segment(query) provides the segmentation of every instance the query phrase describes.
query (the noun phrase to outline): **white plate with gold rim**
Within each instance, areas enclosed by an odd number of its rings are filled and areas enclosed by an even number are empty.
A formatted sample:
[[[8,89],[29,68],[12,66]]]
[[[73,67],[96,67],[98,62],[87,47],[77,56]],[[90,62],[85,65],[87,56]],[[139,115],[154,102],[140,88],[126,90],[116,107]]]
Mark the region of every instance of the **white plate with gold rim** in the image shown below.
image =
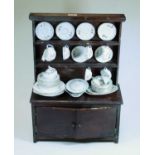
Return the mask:
[[[46,96],[51,97],[58,96],[64,93],[65,89],[65,85],[61,80],[59,84],[60,85],[58,85],[54,87],[48,88],[40,87],[37,81],[36,83],[35,83],[33,87],[33,91],[34,93],[42,96]]]
[[[49,40],[53,37],[54,33],[54,29],[52,25],[50,23],[46,22],[41,22],[36,26],[35,31],[35,33],[38,39],[45,41]]]
[[[71,23],[67,22],[61,22],[61,23],[57,25],[56,30],[56,35],[57,35],[59,39],[64,40],[70,40],[72,37],[73,39],[73,37],[75,33],[75,29],[73,25]]]
[[[106,95],[116,92],[118,90],[118,86],[114,85],[110,88],[112,89],[103,90],[105,91],[98,93],[100,92],[94,92],[91,88],[90,86],[86,91],[86,94],[91,95],[101,96],[102,95]]]
[[[76,35],[77,35],[79,39],[84,40],[88,40],[92,39],[95,35],[95,28],[92,24],[87,22],[82,22],[84,23],[79,24],[76,30]]]
[[[110,41],[110,40],[114,39],[117,33],[117,30],[114,24],[110,23],[102,23],[98,28],[98,34],[99,38],[106,41]]]

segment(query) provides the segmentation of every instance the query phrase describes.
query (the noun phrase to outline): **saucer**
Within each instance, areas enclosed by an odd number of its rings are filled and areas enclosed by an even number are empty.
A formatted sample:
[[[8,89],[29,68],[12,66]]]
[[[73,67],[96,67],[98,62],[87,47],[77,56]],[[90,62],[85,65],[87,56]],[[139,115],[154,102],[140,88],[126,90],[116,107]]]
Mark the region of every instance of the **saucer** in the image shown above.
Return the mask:
[[[57,35],[59,39],[64,40],[70,40],[72,37],[73,39],[73,37],[75,33],[75,29],[73,25],[71,23],[67,22],[63,22],[59,24],[58,24],[56,28],[56,35]]]
[[[90,88],[92,87],[90,87],[86,90],[86,94],[91,95],[98,95],[96,96],[106,95],[116,92],[118,90],[118,86],[114,85],[113,85],[110,90],[104,91],[99,93],[95,92]]]
[[[57,88],[55,87],[47,88],[43,88],[39,86],[37,82],[34,84],[33,88],[33,92],[36,94],[43,96],[51,97],[58,96],[64,93],[65,89],[65,85],[61,80],[58,86],[57,84]]]
[[[88,40],[92,39],[95,35],[95,30],[94,26],[90,23],[86,22],[82,22],[84,23],[79,24],[76,30],[76,35],[77,35],[79,39],[84,40]]]

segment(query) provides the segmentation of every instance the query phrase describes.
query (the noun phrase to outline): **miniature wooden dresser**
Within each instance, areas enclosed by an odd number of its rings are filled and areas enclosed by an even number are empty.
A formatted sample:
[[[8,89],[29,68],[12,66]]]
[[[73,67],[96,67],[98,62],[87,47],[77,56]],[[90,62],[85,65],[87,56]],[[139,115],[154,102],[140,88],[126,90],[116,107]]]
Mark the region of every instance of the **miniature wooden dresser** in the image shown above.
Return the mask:
[[[61,78],[65,83],[69,80],[73,78],[83,78],[86,67],[91,67],[92,71],[94,75],[98,75],[101,69],[106,66],[112,73],[112,79],[114,84],[118,85],[118,76],[121,33],[122,22],[125,21],[125,16],[122,14],[62,14],[40,13],[31,13],[30,18],[32,21],[33,43],[34,59],[34,73],[35,81],[37,80],[37,76],[40,72],[45,71],[49,65],[56,68]],[[32,92],[31,98],[30,100],[32,108],[33,130],[33,138],[34,142],[39,141],[43,141],[47,140],[52,141],[56,140],[57,141],[61,140],[70,141],[109,141],[118,142],[119,133],[120,111],[122,102],[123,104],[120,87],[119,90],[114,93],[108,95],[100,96],[92,96],[85,94],[78,98],[74,98],[65,93],[57,97],[46,97],[37,95]],[[46,21],[51,23],[55,28],[60,22],[69,22],[73,24],[75,28],[82,22],[87,22],[91,23],[95,26],[96,32],[99,25],[104,22],[108,22],[112,23],[116,26],[117,30],[117,34],[115,38],[111,41],[104,41],[99,38],[97,34],[89,41],[82,41],[75,35],[71,40],[65,41],[60,40],[55,34],[51,40],[47,41],[42,41],[38,39],[35,35],[35,28],[38,23],[44,21]],[[94,57],[87,61],[83,63],[78,63],[74,62],[71,58],[67,60],[63,61],[62,56],[62,47],[67,44],[71,49],[78,45],[84,45],[90,44],[94,50],[99,46],[103,45],[107,45],[111,47],[113,51],[113,57],[111,61],[106,63],[100,63],[96,61]],[[51,62],[42,62],[41,57],[45,48],[48,43],[52,44],[55,48],[57,52],[57,56],[55,60]]]

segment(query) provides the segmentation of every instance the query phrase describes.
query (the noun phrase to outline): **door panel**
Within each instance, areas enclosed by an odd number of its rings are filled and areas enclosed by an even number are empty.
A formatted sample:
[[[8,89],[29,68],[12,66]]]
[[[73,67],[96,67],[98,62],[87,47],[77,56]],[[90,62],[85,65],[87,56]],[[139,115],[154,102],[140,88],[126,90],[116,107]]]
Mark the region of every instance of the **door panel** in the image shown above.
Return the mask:
[[[45,107],[41,107],[37,108],[37,117],[36,121],[37,125],[37,130],[38,136],[42,138],[46,137],[51,138],[72,138],[74,135],[74,126],[75,110],[73,109],[67,108],[63,108]]]
[[[114,107],[101,107],[103,108],[85,109],[78,110],[77,115],[77,126],[76,137],[80,139],[87,138],[103,138],[107,136],[114,136],[115,131],[116,115],[116,108]]]

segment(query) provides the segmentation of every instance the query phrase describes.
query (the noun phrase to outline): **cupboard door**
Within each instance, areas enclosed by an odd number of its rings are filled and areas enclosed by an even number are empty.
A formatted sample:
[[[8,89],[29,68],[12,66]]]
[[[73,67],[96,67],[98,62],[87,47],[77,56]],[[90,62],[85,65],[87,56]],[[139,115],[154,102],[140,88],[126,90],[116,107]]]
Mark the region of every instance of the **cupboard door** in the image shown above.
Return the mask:
[[[116,108],[114,107],[104,107],[100,108],[84,109],[78,110],[77,115],[77,123],[76,138],[82,139],[93,138],[105,138],[111,136],[113,137],[115,133],[116,115]]]
[[[46,139],[59,138],[61,139],[66,138],[70,138],[74,137],[74,129],[75,111],[74,109],[66,108],[45,107],[39,107],[37,108],[36,109],[36,118],[37,132],[37,136],[41,139]]]

